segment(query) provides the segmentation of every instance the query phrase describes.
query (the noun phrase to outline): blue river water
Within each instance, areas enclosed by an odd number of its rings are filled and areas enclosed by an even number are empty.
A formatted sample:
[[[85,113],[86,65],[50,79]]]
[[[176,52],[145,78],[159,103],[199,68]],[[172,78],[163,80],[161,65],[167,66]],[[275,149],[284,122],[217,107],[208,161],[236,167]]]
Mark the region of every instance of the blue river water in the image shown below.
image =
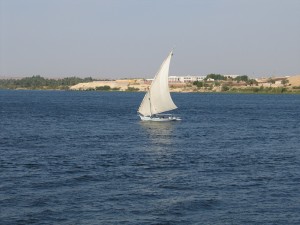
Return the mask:
[[[131,224],[300,224],[300,95],[217,94],[172,94],[174,101],[179,108],[173,112],[178,116],[182,117],[183,121],[162,123],[148,122],[141,122],[136,112],[145,93],[48,91],[2,91],[0,95],[0,224]]]

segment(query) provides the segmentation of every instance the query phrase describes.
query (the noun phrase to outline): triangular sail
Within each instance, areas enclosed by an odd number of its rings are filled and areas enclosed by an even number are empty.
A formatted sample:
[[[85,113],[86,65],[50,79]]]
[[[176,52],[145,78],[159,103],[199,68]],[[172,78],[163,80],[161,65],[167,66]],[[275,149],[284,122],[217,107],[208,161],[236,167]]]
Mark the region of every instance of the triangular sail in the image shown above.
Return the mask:
[[[154,78],[149,89],[144,98],[139,108],[138,112],[144,116],[151,116],[151,115],[160,113],[172,110],[177,108],[177,107],[174,103],[170,95],[168,81],[169,68],[172,55],[172,51],[162,64],[158,72]]]

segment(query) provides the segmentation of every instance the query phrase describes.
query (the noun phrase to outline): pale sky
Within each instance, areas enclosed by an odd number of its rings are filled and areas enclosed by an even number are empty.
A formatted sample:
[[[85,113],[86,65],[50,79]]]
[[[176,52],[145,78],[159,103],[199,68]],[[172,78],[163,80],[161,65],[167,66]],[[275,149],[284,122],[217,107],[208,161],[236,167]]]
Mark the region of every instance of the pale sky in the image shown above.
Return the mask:
[[[245,74],[251,77],[268,77],[276,75],[293,75],[300,74],[300,0],[0,0],[0,77],[20,77],[36,75],[40,75],[45,77],[90,76],[97,78],[153,77],[164,59],[174,47],[174,54],[170,71],[171,75],[205,75],[209,73],[232,74]]]

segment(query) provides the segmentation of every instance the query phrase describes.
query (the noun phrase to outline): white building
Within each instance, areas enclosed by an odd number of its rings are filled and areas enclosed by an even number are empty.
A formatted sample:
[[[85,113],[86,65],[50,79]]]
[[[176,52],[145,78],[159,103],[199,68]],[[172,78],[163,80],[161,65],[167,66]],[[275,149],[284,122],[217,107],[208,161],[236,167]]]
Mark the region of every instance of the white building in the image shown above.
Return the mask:
[[[205,76],[193,76],[190,75],[186,76],[169,76],[168,81],[169,79],[169,83],[191,83],[195,81],[201,81],[205,79],[207,77]],[[149,84],[150,83],[153,81],[153,78],[149,79],[145,79],[144,81]]]
[[[201,81],[207,76],[193,76],[189,75],[187,76],[169,76],[169,82],[172,83],[185,83],[197,81]]]

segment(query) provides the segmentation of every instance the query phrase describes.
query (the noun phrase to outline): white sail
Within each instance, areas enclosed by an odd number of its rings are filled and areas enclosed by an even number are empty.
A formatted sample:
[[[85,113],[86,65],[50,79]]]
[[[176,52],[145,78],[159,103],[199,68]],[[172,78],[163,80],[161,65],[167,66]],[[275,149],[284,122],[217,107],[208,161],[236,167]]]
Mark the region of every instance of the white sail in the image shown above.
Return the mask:
[[[170,95],[168,81],[169,67],[172,55],[172,51],[162,64],[158,72],[154,78],[149,89],[144,98],[139,108],[138,112],[144,116],[151,116],[151,115],[160,113],[172,110],[177,108],[177,107],[174,103]]]

